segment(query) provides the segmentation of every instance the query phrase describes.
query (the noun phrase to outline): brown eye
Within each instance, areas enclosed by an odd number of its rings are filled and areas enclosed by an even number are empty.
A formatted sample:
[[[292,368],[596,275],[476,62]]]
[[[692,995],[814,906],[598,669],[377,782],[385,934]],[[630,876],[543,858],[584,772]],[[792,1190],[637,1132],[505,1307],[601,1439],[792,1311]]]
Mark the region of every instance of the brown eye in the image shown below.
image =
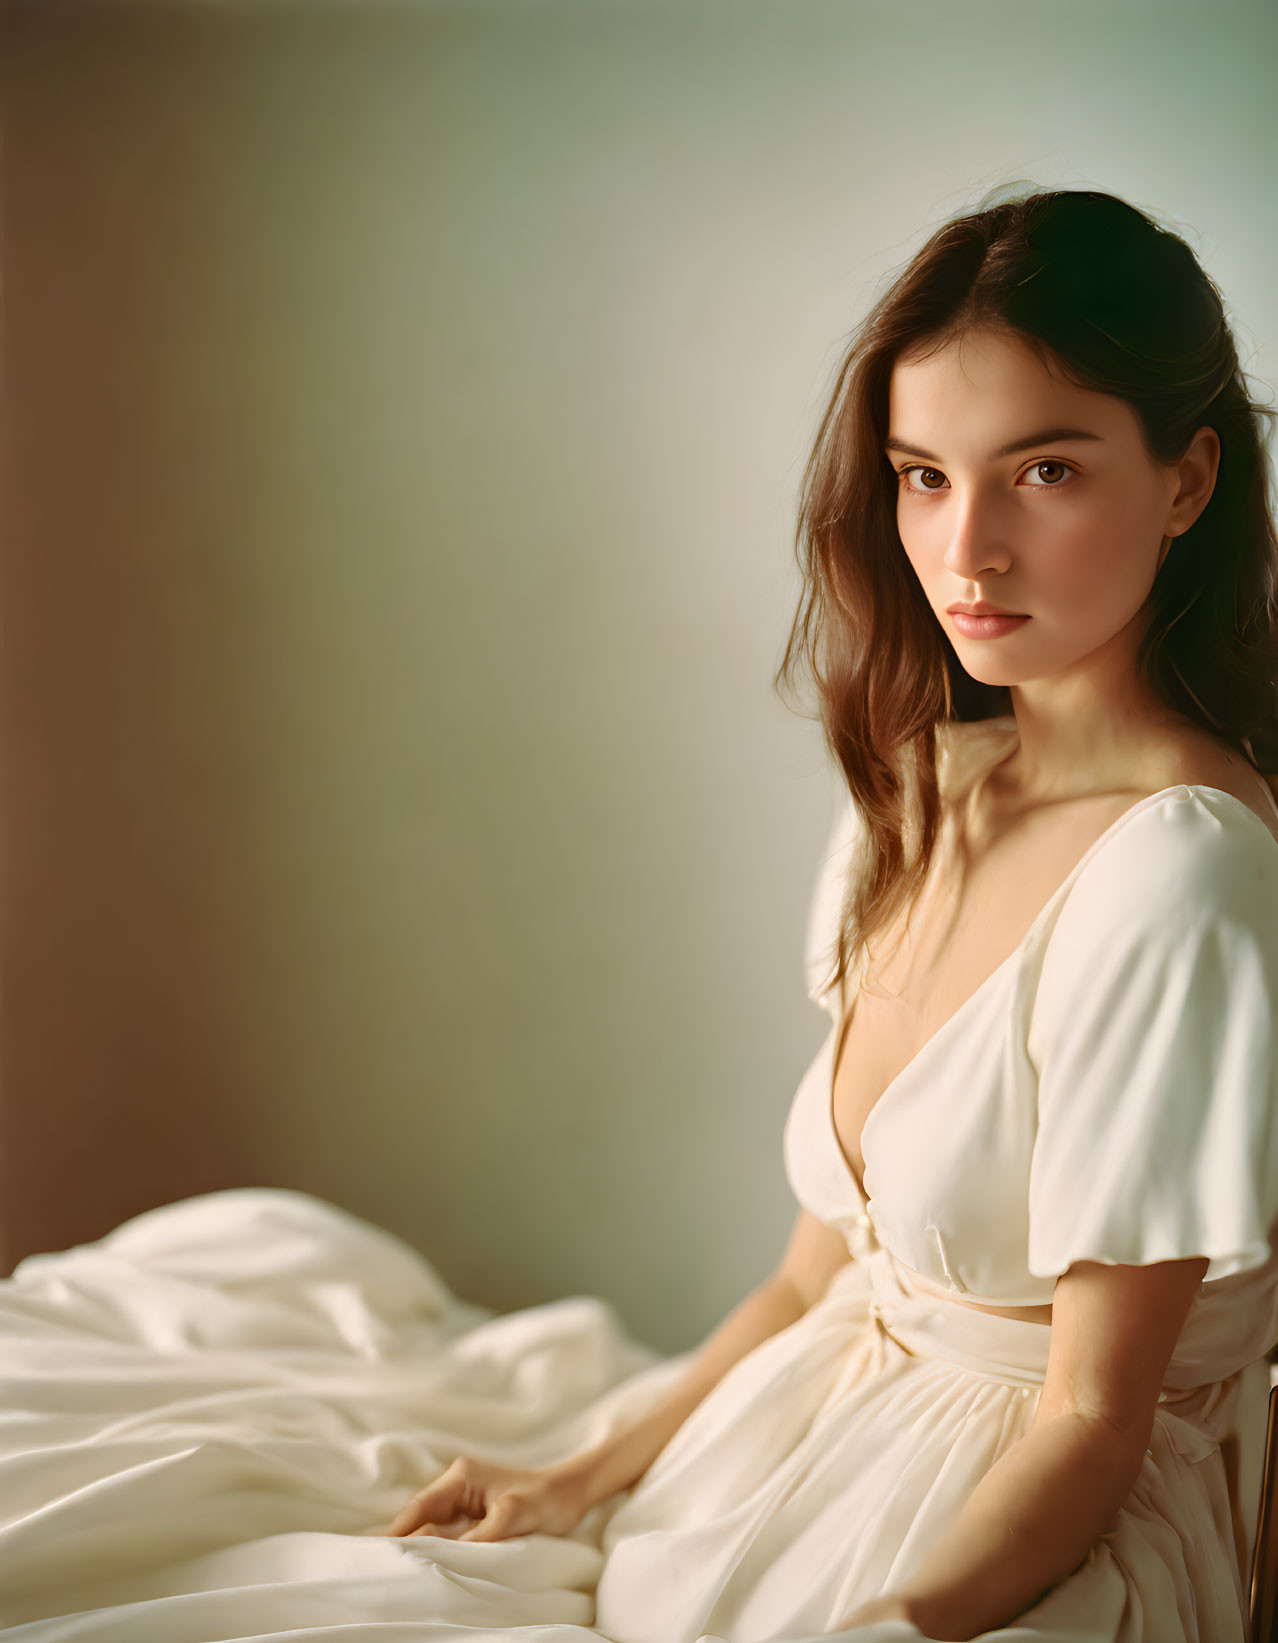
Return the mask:
[[[904,489],[916,491],[922,490],[927,491],[938,489],[942,487],[927,484],[917,486],[911,485],[908,481],[908,476],[914,473],[944,480],[944,476],[934,469],[911,465],[899,471],[900,478],[904,483]]]

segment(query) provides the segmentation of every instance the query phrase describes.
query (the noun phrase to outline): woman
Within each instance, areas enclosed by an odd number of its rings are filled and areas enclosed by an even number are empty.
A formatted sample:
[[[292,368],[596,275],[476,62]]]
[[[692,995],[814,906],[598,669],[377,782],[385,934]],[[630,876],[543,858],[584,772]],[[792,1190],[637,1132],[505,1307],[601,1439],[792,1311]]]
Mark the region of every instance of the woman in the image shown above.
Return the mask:
[[[1278,806],[1262,771],[1278,769],[1278,554],[1261,432],[1216,290],[1182,241],[1112,195],[1065,191],[1003,201],[938,230],[875,306],[851,345],[806,473],[798,536],[806,587],[779,676],[808,664],[849,797],[817,889],[808,955],[811,992],[832,1014],[830,1035],[798,1088],[785,1129],[785,1159],[800,1212],[778,1269],[729,1316],[660,1405],[587,1451],[536,1472],[461,1458],[404,1506],[391,1533],[483,1540],[569,1531],[592,1506],[620,1497],[604,1528],[595,1625],[619,1643],[821,1635],[1234,1643],[1244,1635],[1241,1506],[1221,1453],[1236,1421],[1240,1374],[1278,1340]]]

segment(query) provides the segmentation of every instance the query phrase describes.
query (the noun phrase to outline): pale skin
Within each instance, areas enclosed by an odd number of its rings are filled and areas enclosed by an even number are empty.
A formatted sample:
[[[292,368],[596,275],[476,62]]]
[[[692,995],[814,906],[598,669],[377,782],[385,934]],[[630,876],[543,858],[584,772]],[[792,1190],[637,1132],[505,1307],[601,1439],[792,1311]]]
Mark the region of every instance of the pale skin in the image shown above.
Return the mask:
[[[1160,466],[1144,450],[1135,413],[1122,400],[1076,388],[1013,340],[986,332],[925,358],[898,360],[890,385],[888,462],[898,471],[898,533],[925,597],[972,677],[1009,687],[1019,740],[1012,754],[971,790],[950,796],[970,865],[958,882],[941,856],[910,916],[870,945],[869,986],[845,1017],[834,1085],[835,1127],[850,1170],[863,1178],[860,1138],[868,1112],[902,1068],[1020,942],[1042,906],[1097,837],[1137,799],[1180,782],[1218,787],[1248,804],[1278,838],[1278,818],[1264,780],[1231,749],[1171,712],[1136,679],[1135,658],[1146,600],[1168,538],[1186,532],[1210,499],[1220,456],[1215,431],[1201,427],[1179,464]],[[1136,1267],[1079,1261],[1057,1279],[1050,1306],[1016,1310],[1051,1326],[1047,1371],[1031,1429],[991,1467],[909,1583],[859,1606],[839,1627],[901,1617],[935,1640],[967,1639],[1012,1621],[1079,1565],[1132,1491],[1149,1441],[1164,1373],[1208,1263],[1197,1257]],[[569,1530],[593,1503],[631,1485],[731,1364],[816,1304],[851,1253],[838,1233],[800,1209],[778,1267],[710,1336],[676,1390],[642,1422],[558,1466],[528,1472],[460,1459],[402,1509],[390,1532],[475,1539]],[[997,640],[963,636],[946,609],[955,600],[985,600],[1031,618]],[[1016,453],[998,454],[1003,446],[1066,427],[1098,437],[1035,439]]]

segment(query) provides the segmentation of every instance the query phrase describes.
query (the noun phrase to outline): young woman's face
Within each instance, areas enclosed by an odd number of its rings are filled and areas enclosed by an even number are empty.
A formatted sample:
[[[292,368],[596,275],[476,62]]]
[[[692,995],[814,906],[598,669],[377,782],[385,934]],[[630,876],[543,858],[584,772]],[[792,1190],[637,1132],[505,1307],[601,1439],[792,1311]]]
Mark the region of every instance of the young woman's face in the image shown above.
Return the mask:
[[[918,361],[898,360],[891,378],[886,456],[898,475],[897,519],[900,538],[929,603],[967,672],[986,683],[1007,685],[1062,672],[1088,657],[1133,623],[1149,595],[1179,484],[1178,470],[1157,464],[1146,454],[1134,409],[1116,397],[1080,388],[1051,373],[1030,349],[1013,338],[981,331]],[[1029,618],[984,636],[962,628],[949,606],[980,600]]]

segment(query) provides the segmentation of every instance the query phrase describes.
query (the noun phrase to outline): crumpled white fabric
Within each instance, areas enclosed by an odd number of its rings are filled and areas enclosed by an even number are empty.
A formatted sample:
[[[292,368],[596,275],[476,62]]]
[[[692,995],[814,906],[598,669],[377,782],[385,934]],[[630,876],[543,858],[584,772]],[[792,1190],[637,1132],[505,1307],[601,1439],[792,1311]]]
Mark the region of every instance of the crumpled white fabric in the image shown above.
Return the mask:
[[[185,1200],[135,1217],[95,1244],[26,1259],[0,1286],[0,1621],[5,1639],[118,1639],[122,1643],[172,1643],[281,1636],[476,1637],[459,1627],[534,1627],[547,1638],[589,1626],[599,1557],[587,1518],[572,1539],[537,1535],[488,1544],[386,1534],[403,1502],[461,1452],[532,1466],[577,1451],[659,1392],[681,1368],[628,1338],[607,1303],[579,1296],[501,1316],[453,1297],[432,1266],[397,1238],[312,1196],[280,1189],[238,1189]]]

